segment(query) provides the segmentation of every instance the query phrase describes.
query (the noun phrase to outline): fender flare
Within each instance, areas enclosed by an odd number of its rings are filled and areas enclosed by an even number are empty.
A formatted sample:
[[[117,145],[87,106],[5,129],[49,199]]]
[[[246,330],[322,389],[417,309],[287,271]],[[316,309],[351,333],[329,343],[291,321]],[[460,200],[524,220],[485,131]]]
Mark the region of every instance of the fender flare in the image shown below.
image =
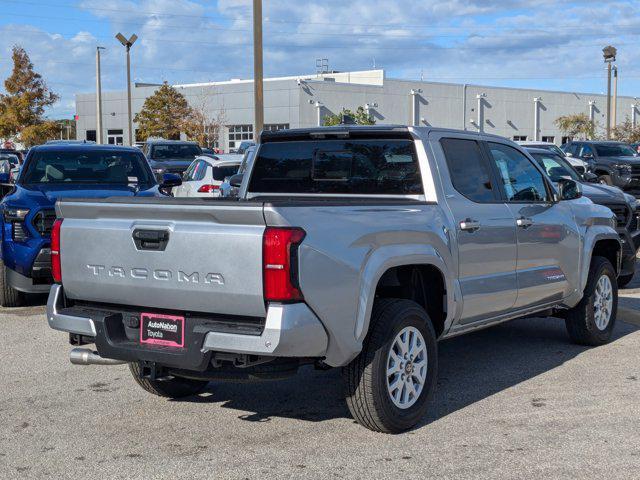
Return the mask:
[[[354,334],[357,341],[362,342],[368,331],[375,297],[375,292],[380,279],[386,271],[392,268],[407,265],[428,265],[437,268],[442,274],[447,292],[447,317],[445,321],[445,333],[449,328],[455,313],[455,299],[460,297],[457,283],[453,281],[453,260],[447,249],[445,256],[431,245],[421,244],[406,244],[381,247],[373,252],[367,261],[362,271],[359,292],[357,314]]]
[[[589,270],[593,254],[594,247],[597,242],[603,240],[615,240],[618,244],[619,252],[622,252],[622,245],[619,235],[611,227],[599,226],[593,226],[588,228],[585,236],[584,247],[585,254],[581,266],[580,291],[583,292],[587,282],[589,273]],[[614,265],[614,266],[618,271],[618,266]]]

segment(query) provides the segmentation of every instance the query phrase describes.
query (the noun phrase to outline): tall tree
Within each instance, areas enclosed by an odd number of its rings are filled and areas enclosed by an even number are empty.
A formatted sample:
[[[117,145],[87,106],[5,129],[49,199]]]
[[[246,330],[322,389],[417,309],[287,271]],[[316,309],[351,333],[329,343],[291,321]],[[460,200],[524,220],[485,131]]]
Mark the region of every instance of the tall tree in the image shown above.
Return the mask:
[[[347,116],[352,118],[356,124],[361,125],[373,125],[376,123],[374,118],[371,117],[362,106],[359,106],[355,112],[354,112],[349,109],[344,109],[337,114],[333,115],[329,115],[325,117],[323,122],[324,126],[333,126],[341,124],[343,117]]]
[[[222,132],[227,119],[224,105],[217,109],[215,115],[210,114],[213,109],[211,105],[216,94],[207,89],[199,98],[192,107],[192,113],[185,125],[185,132],[190,140],[198,142],[201,147],[212,148],[218,147]]]
[[[150,137],[159,137],[167,139],[179,139],[181,133],[187,129],[188,123],[193,115],[193,110],[188,103],[186,97],[166,82],[164,82],[162,86],[152,95],[146,99],[140,112],[136,114],[134,120],[138,125],[138,131],[141,138],[146,139]]]
[[[46,108],[56,103],[59,97],[48,88],[41,75],[34,71],[34,67],[26,51],[22,47],[15,45],[12,51],[13,69],[11,74],[4,83],[6,94],[0,94],[0,137],[9,138],[16,138],[28,146],[45,141],[56,128],[54,123],[43,119]]]
[[[555,121],[556,126],[566,135],[573,138],[588,139],[596,139],[596,129],[597,125],[585,114],[574,114],[559,117]]]

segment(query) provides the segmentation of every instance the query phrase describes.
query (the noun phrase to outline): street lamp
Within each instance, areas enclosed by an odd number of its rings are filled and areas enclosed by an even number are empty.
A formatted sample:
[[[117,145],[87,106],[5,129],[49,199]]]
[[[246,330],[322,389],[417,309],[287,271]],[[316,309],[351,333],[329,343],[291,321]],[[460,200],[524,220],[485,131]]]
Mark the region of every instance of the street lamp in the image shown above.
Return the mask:
[[[126,49],[127,77],[127,85],[128,107],[128,134],[129,146],[133,146],[132,117],[131,83],[130,60],[130,51],[131,47],[135,42],[138,38],[136,34],[134,34],[128,39],[120,33],[116,34],[116,38]]]
[[[612,46],[608,46],[603,49],[603,53],[604,61],[607,65],[607,100],[606,123],[606,138],[610,140],[611,130],[611,85],[612,63],[616,61],[617,49]]]

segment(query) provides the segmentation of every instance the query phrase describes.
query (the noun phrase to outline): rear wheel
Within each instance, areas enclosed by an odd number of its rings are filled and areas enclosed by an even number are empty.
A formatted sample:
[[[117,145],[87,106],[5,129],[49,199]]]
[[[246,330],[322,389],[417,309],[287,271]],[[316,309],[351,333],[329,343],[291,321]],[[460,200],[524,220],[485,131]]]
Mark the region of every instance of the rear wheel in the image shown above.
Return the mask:
[[[618,299],[618,292],[615,271],[609,260],[603,257],[596,256],[592,259],[588,279],[583,298],[577,306],[567,312],[566,319],[567,330],[572,341],[578,344],[592,346],[604,345],[610,341],[616,320]]]
[[[208,381],[188,379],[179,377],[174,377],[164,380],[152,380],[142,377],[140,363],[130,363],[129,367],[133,377],[138,384],[146,391],[155,395],[168,398],[182,398],[198,394],[208,385]]]
[[[7,277],[7,268],[2,260],[0,258],[0,305],[3,307],[18,307],[22,302],[22,293],[10,286]]]
[[[375,301],[369,333],[359,356],[343,369],[347,404],[354,418],[362,425],[372,430],[387,433],[399,433],[412,427],[421,420],[425,413],[436,383],[437,373],[437,344],[435,331],[425,310],[415,302],[398,299],[384,299]]]

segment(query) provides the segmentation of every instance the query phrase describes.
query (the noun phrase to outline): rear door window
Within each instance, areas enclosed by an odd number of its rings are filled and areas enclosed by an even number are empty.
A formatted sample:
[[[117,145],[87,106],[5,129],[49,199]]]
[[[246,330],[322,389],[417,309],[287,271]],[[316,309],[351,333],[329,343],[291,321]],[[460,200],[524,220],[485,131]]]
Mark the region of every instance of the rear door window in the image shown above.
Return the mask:
[[[276,142],[263,144],[259,149],[248,190],[258,193],[344,194],[371,194],[414,195],[423,193],[422,181],[413,142],[407,139],[355,139],[351,140],[329,140]]]
[[[477,141],[464,139],[444,138],[440,142],[444,152],[453,186],[457,191],[469,199],[477,203],[488,203],[498,200],[498,195],[492,180],[490,165],[482,154],[480,146]]]

